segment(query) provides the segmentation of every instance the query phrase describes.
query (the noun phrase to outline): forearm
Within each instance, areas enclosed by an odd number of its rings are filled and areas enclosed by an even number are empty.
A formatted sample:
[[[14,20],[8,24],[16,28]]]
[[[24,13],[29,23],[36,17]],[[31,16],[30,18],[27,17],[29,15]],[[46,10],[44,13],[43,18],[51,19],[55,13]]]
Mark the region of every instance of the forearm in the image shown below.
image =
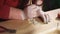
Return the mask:
[[[25,18],[24,12],[22,10],[15,8],[12,7],[10,8],[9,19],[15,19],[24,20]]]

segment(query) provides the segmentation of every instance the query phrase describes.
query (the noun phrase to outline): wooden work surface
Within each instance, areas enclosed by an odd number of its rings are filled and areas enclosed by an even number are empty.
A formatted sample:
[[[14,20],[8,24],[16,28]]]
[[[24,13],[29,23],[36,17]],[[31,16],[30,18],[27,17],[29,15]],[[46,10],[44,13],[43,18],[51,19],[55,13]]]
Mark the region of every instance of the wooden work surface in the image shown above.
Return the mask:
[[[59,30],[60,29],[60,25],[58,25],[58,28],[57,25],[58,22],[60,24],[59,21],[60,23],[60,20],[56,19],[58,12],[59,10],[60,12],[60,9],[55,9],[57,10],[54,10],[46,12],[46,14],[49,14],[51,19],[51,22],[47,23],[49,24],[45,24],[40,20],[38,19],[36,20],[40,22],[35,24],[31,23],[30,23],[26,20],[23,21],[19,20],[11,20],[0,23],[0,27],[1,26],[5,27],[9,29],[13,29],[17,30],[17,33],[15,34],[32,34],[29,32],[33,32],[33,34],[38,34],[36,33],[40,34],[38,33],[42,34],[46,34],[44,33],[49,32],[56,30],[57,29]],[[35,17],[35,19],[36,19],[36,18]],[[43,31],[43,32],[42,33],[42,31]]]

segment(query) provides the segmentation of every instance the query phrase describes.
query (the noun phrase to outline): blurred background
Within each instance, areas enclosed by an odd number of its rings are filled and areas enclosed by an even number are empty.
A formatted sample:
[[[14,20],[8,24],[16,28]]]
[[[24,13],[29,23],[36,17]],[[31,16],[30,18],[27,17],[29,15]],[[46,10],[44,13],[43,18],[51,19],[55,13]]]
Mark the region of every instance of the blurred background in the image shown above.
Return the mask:
[[[7,18],[8,14],[7,13],[8,13],[8,11],[9,11],[10,7],[13,7],[18,9],[22,9],[23,10],[26,7],[26,5],[28,3],[29,0],[0,0],[0,17],[2,16],[2,18],[0,18],[0,24],[1,22],[9,20],[9,19],[4,19],[4,18]],[[45,13],[46,11],[50,11],[51,10],[57,9],[60,8],[60,0],[43,0],[43,10]],[[3,32],[5,28],[2,29],[2,27],[0,27],[0,31],[2,31]],[[2,16],[2,15],[4,15]],[[3,17],[3,16],[5,16]],[[6,12],[5,12],[6,11]],[[7,16],[6,15],[7,15]],[[14,31],[14,30],[13,31]]]

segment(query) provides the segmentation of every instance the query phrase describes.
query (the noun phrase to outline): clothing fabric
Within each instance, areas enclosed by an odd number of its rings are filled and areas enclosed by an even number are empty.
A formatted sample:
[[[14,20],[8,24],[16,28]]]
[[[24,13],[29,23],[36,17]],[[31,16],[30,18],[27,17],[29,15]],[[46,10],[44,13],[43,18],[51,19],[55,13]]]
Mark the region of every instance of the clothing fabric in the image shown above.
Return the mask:
[[[18,0],[0,0],[0,18],[7,19],[8,19],[10,10],[10,7],[17,7],[18,3]]]

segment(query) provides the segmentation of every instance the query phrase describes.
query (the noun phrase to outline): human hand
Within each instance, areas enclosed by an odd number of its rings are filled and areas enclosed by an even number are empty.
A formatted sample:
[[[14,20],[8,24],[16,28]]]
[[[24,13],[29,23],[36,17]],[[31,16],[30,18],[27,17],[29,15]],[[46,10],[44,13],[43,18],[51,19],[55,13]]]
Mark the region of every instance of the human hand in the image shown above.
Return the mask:
[[[41,11],[41,10],[38,6],[34,5],[32,5],[28,6],[25,10],[27,12],[25,12],[27,16],[27,18],[32,18],[40,16],[45,23],[48,22],[48,18],[47,20],[48,16],[46,14],[45,15],[43,11]]]
[[[27,7],[26,6],[25,11],[26,17],[29,18],[37,17],[37,12],[39,8],[38,9],[36,5],[31,5]]]

